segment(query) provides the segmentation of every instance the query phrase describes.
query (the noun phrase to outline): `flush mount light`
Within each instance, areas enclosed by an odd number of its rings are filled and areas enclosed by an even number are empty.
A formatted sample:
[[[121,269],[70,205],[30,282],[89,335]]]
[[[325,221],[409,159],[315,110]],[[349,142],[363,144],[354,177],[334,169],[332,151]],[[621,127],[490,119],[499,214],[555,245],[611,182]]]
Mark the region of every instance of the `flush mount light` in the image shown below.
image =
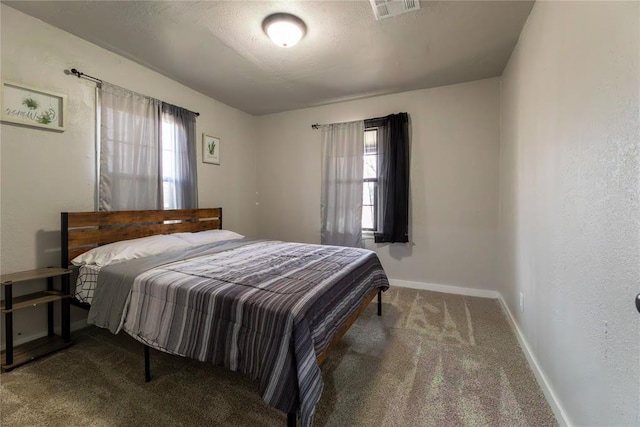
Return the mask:
[[[293,47],[306,33],[306,25],[301,19],[296,16],[286,13],[276,13],[266,17],[263,21],[262,26],[264,31],[275,44],[282,47]]]

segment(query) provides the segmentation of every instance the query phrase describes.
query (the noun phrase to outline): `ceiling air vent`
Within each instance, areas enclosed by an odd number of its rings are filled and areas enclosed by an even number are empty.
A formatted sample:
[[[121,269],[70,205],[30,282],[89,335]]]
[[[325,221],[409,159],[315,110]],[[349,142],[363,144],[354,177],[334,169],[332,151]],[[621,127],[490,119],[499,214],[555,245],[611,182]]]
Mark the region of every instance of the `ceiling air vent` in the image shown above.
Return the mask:
[[[395,16],[412,11],[418,10],[420,8],[420,4],[419,0],[370,0],[370,1],[376,20],[379,20]]]

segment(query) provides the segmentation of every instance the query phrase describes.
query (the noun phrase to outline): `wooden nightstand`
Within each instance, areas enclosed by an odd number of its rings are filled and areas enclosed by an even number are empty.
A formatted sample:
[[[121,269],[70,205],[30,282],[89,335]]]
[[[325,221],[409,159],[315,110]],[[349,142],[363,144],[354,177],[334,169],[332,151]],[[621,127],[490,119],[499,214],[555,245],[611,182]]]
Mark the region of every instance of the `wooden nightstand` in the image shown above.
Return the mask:
[[[70,292],[70,276],[71,270],[60,268],[49,267],[10,274],[0,276],[4,293],[4,301],[0,304],[0,308],[5,317],[5,330],[6,350],[1,353],[0,364],[1,371],[9,371],[16,367],[35,359],[67,347],[71,345],[70,334],[70,300],[72,296]],[[31,341],[13,348],[13,312],[18,310],[47,303],[48,327],[48,336]],[[47,278],[47,290],[13,298],[13,286],[22,282],[30,281]],[[53,306],[55,301],[61,301],[61,336],[54,335]],[[61,290],[54,289],[54,277],[61,277]]]

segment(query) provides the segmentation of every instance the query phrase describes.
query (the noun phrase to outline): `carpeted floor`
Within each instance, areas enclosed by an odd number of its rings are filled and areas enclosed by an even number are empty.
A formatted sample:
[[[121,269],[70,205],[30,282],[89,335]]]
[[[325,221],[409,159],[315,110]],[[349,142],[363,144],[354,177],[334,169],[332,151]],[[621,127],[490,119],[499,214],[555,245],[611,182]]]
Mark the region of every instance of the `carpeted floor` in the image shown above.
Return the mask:
[[[393,287],[383,297],[383,317],[376,316],[375,303],[366,309],[322,366],[324,391],[316,413],[314,426],[553,426],[557,423],[496,300],[468,297]],[[123,333],[116,336],[105,330],[90,328],[74,333],[75,346],[0,376],[0,424],[8,426],[285,426],[286,415],[262,403],[252,382],[238,374],[202,363],[151,350],[153,382],[144,383],[142,345]]]

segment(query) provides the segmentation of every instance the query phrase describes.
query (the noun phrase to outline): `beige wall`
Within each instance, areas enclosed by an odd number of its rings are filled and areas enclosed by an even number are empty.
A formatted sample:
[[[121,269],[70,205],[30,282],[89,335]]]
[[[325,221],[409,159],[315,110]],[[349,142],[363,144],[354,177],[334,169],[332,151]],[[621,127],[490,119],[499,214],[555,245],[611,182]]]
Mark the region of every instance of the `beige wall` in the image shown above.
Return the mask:
[[[411,118],[411,187],[410,230],[411,244],[377,245],[369,241],[367,246],[376,250],[388,275],[393,279],[427,283],[452,285],[489,290],[496,289],[496,272],[499,136],[499,79],[487,80],[365,99],[257,117],[259,210],[258,229],[261,237],[304,242],[320,242],[320,131],[310,129],[313,123],[331,123],[370,118],[403,111],[408,112]]]
[[[639,104],[640,2],[536,2],[502,79],[500,224],[501,238],[501,291],[559,402],[567,421],[575,425],[640,425],[640,317],[633,304],[634,297],[640,290],[640,231]],[[524,295],[524,313],[519,308],[519,293]]]
[[[224,210],[224,226],[253,237],[257,234],[255,197],[256,179],[255,140],[253,117],[196,92],[159,74],[6,6],[1,4],[1,78],[68,94],[68,130],[61,133],[3,124],[0,129],[1,170],[0,227],[1,240],[0,265],[2,273],[50,265],[59,265],[60,211],[94,210],[95,162],[95,87],[93,83],[63,74],[63,70],[75,67],[85,72],[130,89],[202,113],[197,121],[197,135],[199,145],[202,132],[210,133],[222,139],[221,166],[201,164],[201,149],[198,155],[199,198],[201,207],[222,206]],[[14,332],[26,336],[43,331],[45,312],[37,309],[17,311]],[[33,289],[43,285],[36,283],[25,288]],[[81,318],[82,313],[76,312],[73,319]]]

